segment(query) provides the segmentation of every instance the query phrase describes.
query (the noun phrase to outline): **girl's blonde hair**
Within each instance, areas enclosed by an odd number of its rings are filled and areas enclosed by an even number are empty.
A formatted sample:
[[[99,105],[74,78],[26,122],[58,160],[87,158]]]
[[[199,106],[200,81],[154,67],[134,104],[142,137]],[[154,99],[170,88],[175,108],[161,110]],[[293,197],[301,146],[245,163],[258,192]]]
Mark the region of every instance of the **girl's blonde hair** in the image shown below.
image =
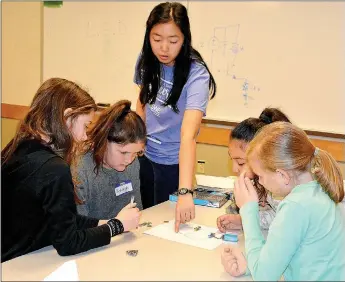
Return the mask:
[[[344,197],[344,185],[340,169],[337,163],[329,153],[323,150],[318,149],[313,145],[304,131],[295,126],[290,123],[284,122],[274,122],[274,123],[264,126],[253,140],[249,144],[247,151],[247,158],[249,158],[255,153],[265,169],[273,172],[279,169],[300,173],[310,171],[323,189],[335,203],[341,202]]]

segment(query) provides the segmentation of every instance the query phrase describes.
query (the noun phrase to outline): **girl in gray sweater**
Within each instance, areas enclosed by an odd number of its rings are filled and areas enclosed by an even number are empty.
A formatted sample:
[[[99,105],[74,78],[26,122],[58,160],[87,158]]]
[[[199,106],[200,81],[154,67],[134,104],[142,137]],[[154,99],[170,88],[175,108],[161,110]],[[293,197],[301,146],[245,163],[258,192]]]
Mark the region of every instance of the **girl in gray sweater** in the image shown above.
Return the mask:
[[[126,100],[122,100],[102,112],[99,117],[94,126],[89,132],[85,153],[81,158],[77,167],[76,176],[78,197],[84,202],[77,206],[78,213],[84,215],[99,219],[110,218],[116,215],[126,206],[131,202],[132,196],[138,208],[142,210],[142,205],[140,193],[139,166],[139,162],[136,157],[143,153],[146,140],[146,130],[145,125],[142,120],[135,112],[130,109],[132,103]]]

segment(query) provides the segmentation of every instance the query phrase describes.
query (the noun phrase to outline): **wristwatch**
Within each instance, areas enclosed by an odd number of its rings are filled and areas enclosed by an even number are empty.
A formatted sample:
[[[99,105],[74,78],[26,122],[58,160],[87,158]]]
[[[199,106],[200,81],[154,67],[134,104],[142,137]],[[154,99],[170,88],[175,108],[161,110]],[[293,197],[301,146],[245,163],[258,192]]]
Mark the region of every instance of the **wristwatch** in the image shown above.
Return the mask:
[[[186,188],[180,188],[178,191],[178,195],[184,195],[188,193],[192,194],[193,196],[194,191]]]

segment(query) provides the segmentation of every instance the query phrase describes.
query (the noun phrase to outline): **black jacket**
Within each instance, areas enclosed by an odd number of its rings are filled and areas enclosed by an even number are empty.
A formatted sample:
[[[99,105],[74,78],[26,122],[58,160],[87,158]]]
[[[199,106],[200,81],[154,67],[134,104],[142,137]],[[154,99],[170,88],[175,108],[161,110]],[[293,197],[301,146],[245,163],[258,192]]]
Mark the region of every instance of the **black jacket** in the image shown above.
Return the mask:
[[[105,245],[110,244],[110,228],[106,225],[98,226],[98,220],[82,216],[77,214],[74,198],[72,177],[68,164],[48,147],[35,140],[28,140],[21,143],[13,155],[1,169],[2,177],[1,181],[2,221],[2,249],[1,258],[2,262],[33,251],[52,244],[60,255],[72,255]]]

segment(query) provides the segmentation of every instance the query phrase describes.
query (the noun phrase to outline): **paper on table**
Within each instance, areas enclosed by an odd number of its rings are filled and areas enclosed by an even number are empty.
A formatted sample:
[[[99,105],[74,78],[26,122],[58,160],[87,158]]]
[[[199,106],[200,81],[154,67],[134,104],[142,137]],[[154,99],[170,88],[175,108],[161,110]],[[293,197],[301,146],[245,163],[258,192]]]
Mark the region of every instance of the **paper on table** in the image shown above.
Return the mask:
[[[226,189],[232,189],[234,188],[234,184],[236,177],[220,177],[204,175],[196,174],[196,181],[197,185],[207,186],[208,187],[214,187]]]
[[[79,281],[79,278],[77,266],[77,265],[74,259],[65,263],[58,268],[45,278],[43,281]]]
[[[146,234],[173,241],[209,250],[213,250],[214,249],[223,243],[223,239],[208,238],[209,233],[217,233],[218,229],[213,227],[209,227],[192,223],[186,224],[181,224],[179,233],[175,233],[174,228],[175,221],[171,219],[168,223],[164,223],[154,227],[144,232]],[[193,229],[198,226],[202,227],[197,232]]]

